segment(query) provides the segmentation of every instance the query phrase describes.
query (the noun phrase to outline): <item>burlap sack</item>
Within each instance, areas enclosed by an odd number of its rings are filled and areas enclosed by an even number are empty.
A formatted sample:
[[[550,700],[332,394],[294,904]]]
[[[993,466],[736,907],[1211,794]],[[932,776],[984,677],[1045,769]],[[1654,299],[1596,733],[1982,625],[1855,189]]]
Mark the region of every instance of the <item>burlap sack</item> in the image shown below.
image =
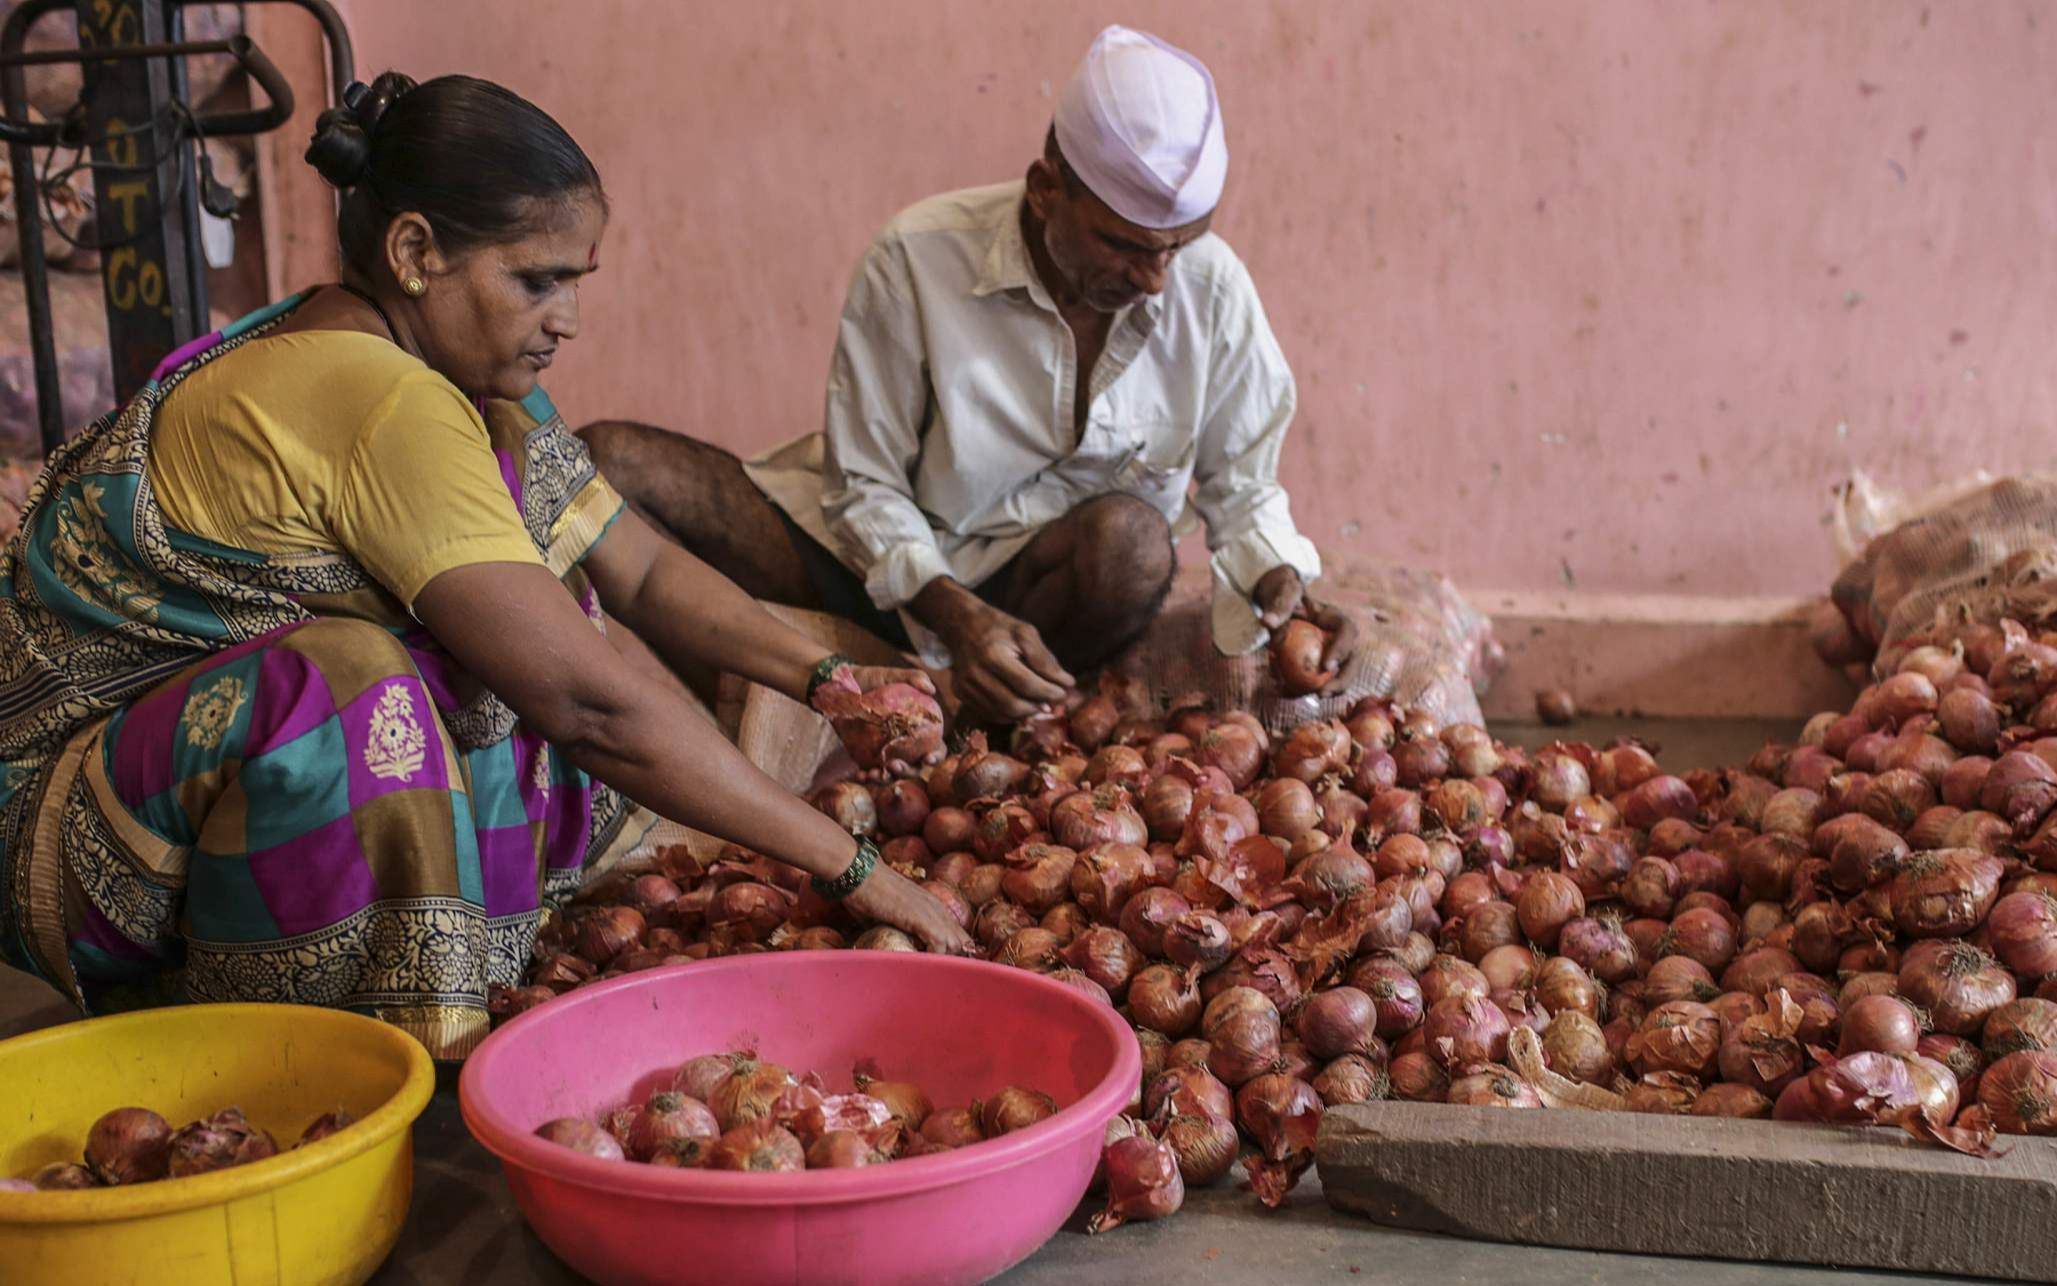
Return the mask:
[[[1965,625],[2015,619],[2037,631],[2057,623],[2057,475],[2030,474],[1943,492],[1939,503],[1911,515],[1869,541],[1836,579],[1830,596],[1857,635],[1878,649],[1878,666],[1889,669],[1908,647],[1927,641],[1946,642]]]

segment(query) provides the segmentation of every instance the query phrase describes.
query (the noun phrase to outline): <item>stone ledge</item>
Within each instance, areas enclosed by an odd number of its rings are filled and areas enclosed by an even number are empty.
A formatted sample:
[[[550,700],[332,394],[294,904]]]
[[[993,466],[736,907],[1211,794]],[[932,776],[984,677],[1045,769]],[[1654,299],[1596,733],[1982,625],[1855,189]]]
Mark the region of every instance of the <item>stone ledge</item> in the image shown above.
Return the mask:
[[[1598,1250],[1962,1274],[2042,1281],[2057,1280],[2057,1140],[2006,1138],[2003,1157],[1980,1160],[1919,1143],[1900,1131],[1571,1110],[1514,1110],[1390,1102],[1340,1107],[1326,1113],[1316,1151],[1328,1203],[1388,1226],[1514,1243]]]

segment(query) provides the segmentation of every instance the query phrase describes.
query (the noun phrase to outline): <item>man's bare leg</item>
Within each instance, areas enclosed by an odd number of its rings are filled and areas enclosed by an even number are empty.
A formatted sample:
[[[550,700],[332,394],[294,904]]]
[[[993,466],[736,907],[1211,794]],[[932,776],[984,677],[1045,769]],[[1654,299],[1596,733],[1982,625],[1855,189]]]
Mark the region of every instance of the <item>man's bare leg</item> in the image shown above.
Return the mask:
[[[579,430],[602,475],[663,532],[758,599],[816,610],[821,606],[779,509],[748,479],[738,458],[725,450],[647,424],[603,419]]]
[[[1010,566],[1002,609],[1033,625],[1056,657],[1076,676],[1112,658],[1148,628],[1165,602],[1176,571],[1176,557],[1168,524],[1157,510],[1132,496],[1111,494],[1088,500],[1037,533]]]

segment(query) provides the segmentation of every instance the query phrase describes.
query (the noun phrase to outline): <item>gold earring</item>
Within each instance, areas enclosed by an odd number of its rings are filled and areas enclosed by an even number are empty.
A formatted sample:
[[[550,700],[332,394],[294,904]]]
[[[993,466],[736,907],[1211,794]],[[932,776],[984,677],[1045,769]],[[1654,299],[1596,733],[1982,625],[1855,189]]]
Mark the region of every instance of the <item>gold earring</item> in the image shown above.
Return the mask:
[[[420,277],[408,277],[403,284],[403,290],[408,296],[417,298],[425,294],[427,289],[426,283]]]

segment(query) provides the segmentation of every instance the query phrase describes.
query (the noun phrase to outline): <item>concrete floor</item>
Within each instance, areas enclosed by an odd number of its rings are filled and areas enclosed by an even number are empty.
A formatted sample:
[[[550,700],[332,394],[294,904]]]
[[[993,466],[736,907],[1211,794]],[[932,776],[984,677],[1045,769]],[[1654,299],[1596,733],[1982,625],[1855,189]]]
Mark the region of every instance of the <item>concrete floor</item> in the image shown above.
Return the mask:
[[[1006,1286],[1117,1282],[1138,1286],[1210,1286],[1249,1282],[1440,1282],[1569,1286],[1576,1283],[1640,1286],[1654,1279],[1687,1276],[1698,1286],[1823,1286],[1879,1279],[1879,1274],[1531,1248],[1388,1230],[1328,1209],[1311,1174],[1282,1211],[1268,1212],[1230,1184],[1191,1193],[1177,1218],[1088,1239],[1081,1229],[1090,1204],[1032,1258],[998,1280]],[[470,1138],[461,1121],[453,1084],[440,1087],[416,1127],[417,1169],[414,1206],[394,1255],[372,1280],[372,1286],[568,1286],[579,1281],[522,1223],[494,1160]],[[1793,735],[1791,726],[1776,723],[1594,720],[1566,729],[1511,726],[1495,729],[1510,741],[1531,746],[1571,737],[1601,742],[1630,729],[1663,746],[1664,762],[1675,770],[1740,761],[1770,737]],[[54,993],[25,977],[0,968],[0,1037],[70,1018]],[[1900,1274],[1889,1279],[1907,1283],[1961,1280]]]

